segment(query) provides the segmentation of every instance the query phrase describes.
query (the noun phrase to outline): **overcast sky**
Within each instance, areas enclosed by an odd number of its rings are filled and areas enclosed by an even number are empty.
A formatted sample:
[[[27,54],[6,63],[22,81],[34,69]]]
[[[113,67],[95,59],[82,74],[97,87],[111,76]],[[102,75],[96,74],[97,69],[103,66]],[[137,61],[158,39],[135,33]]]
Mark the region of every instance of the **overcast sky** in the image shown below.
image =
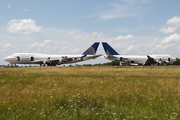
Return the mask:
[[[136,55],[165,54],[169,54],[175,57],[180,57],[180,8],[180,0],[88,0],[30,0],[5,0],[1,1],[0,8],[0,64],[9,64],[3,60],[5,57],[12,53],[23,52],[31,52],[53,54],[81,54],[90,46],[95,42],[108,42],[119,54]],[[102,57],[101,58],[81,63],[98,63],[109,62]],[[105,54],[101,44],[96,54]]]

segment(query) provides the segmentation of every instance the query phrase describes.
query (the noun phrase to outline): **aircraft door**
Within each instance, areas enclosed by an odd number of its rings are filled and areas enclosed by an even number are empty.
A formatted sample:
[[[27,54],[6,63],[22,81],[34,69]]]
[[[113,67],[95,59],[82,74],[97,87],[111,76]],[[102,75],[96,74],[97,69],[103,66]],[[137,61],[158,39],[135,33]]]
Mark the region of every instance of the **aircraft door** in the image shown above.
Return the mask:
[[[30,60],[33,61],[34,61],[34,57],[30,57]]]
[[[17,56],[16,59],[18,61],[20,61],[20,56]]]
[[[80,60],[83,61],[83,57],[81,57]]]
[[[168,58],[168,62],[169,61],[172,59]]]

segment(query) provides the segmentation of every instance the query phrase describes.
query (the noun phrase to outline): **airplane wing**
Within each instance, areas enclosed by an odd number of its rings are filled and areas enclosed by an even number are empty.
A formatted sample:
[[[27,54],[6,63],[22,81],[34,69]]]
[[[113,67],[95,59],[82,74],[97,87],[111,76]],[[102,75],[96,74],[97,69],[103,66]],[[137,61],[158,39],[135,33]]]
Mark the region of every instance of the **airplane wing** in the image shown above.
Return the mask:
[[[98,55],[96,55],[86,56],[87,58],[94,59],[100,56],[102,56],[102,54]]]
[[[45,61],[41,60],[36,60],[32,62],[35,64],[41,64],[54,63],[58,63],[59,61],[59,59],[49,59]]]
[[[76,59],[81,58],[87,56],[85,55],[76,55],[72,56],[73,55],[69,56],[64,56],[62,60],[63,61],[71,61],[72,59]]]
[[[110,53],[107,49],[107,55],[106,59],[115,59],[116,57],[110,54]]]
[[[144,65],[148,65],[155,64],[157,63],[155,59],[154,58],[149,56],[148,54],[147,57],[148,58]]]
[[[53,63],[54,62],[58,62],[60,60],[58,59],[49,59],[48,62]]]
[[[34,60],[36,61],[31,61],[35,64],[43,64],[45,62],[41,60]]]

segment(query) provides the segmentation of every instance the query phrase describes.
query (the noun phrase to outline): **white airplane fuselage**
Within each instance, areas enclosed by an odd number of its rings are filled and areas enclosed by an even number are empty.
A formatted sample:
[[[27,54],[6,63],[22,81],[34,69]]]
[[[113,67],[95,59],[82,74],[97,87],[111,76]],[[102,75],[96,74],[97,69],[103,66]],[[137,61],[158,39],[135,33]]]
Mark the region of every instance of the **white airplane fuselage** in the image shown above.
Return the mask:
[[[97,55],[85,55],[87,56],[79,55],[52,55],[36,53],[13,53],[15,54],[11,54],[3,59],[11,64],[44,64],[53,63],[58,65],[63,64],[75,63],[78,62],[87,60],[91,59],[95,59],[93,57],[95,56],[96,59],[96,56],[100,57]]]
[[[134,64],[140,65],[144,65],[148,59],[147,55],[112,55],[115,57],[108,58],[108,55],[104,57],[107,59],[111,59],[116,61],[120,61],[121,63]],[[175,58],[170,55],[148,55],[154,59],[156,64],[162,64],[160,65],[167,64],[173,64],[176,60]]]

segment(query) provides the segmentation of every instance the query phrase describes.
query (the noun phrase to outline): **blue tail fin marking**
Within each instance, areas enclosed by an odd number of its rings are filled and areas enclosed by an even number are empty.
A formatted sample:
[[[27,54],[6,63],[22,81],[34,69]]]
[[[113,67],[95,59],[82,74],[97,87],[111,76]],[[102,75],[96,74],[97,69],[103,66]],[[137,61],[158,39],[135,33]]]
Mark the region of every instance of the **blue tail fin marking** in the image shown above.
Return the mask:
[[[99,42],[96,42],[84,52],[83,51],[82,55],[95,55],[98,47],[99,46]]]
[[[108,43],[104,42],[102,42],[103,47],[106,54],[117,55],[119,55]],[[109,53],[108,54],[108,52],[109,52]]]

